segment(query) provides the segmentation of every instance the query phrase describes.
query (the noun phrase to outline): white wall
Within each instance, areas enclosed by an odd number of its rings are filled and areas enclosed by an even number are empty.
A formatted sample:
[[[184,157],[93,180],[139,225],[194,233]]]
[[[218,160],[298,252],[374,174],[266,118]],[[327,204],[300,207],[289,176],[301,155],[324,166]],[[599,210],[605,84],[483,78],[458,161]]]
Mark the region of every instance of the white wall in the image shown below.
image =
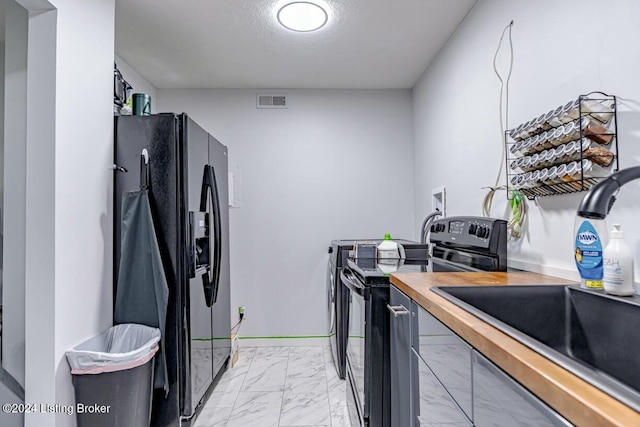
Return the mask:
[[[132,86],[132,90],[131,94],[136,93],[144,93],[151,96],[152,104],[152,113],[155,113],[157,109],[155,104],[157,99],[157,89],[145,79],[126,62],[122,58],[115,54],[115,62],[119,70],[122,74],[125,80]]]
[[[16,328],[12,330],[3,329],[4,339],[9,334],[10,340],[6,348],[11,352],[9,356],[4,358],[3,364],[14,372],[20,373],[21,385],[24,385],[24,289],[22,289],[22,299],[23,308],[21,312],[13,310],[14,316],[7,325],[5,318],[4,327]],[[5,68],[5,45],[3,32],[0,36],[0,155],[0,166],[3,170],[0,174],[0,227],[2,227],[4,182],[4,130]],[[24,416],[9,414],[0,414],[0,422],[3,427],[20,427],[24,425]],[[20,398],[13,393],[6,385],[0,382],[0,401],[10,403],[22,403]],[[21,20],[10,12],[13,19],[12,25]],[[0,232],[0,259],[2,259],[2,236]],[[0,277],[0,305],[2,302],[2,282]],[[2,274],[2,265],[0,261],[0,275]],[[14,285],[13,292],[19,291]],[[22,24],[26,24],[26,15]]]
[[[27,126],[26,122],[27,60],[27,11],[13,1],[8,1],[6,6],[5,73],[4,77],[5,95],[2,102],[7,105],[3,108],[6,113],[4,131],[4,154],[6,161],[4,165],[4,182],[11,183],[5,190],[3,196],[3,216],[4,226],[3,230],[4,248],[12,248],[3,252],[3,355],[2,360],[3,366],[21,385],[25,386],[25,253],[26,249],[25,242],[26,176],[25,171]]]
[[[243,337],[327,335],[326,280],[327,249],[332,239],[382,237],[386,231],[398,238],[414,238],[411,95],[409,91],[345,91],[313,90],[261,91],[251,90],[162,90],[158,91],[159,111],[185,112],[229,148],[229,169],[240,181],[240,207],[230,209],[231,256],[231,293],[232,321],[237,320],[237,306],[246,305],[247,319],[240,332]],[[256,109],[256,93],[286,93],[289,109]]]
[[[25,401],[56,401],[55,385],[56,377],[55,367],[56,315],[56,290],[55,215],[55,185],[56,111],[56,77],[55,66],[57,58],[56,33],[56,10],[50,9],[46,11],[29,11],[29,32],[27,84],[27,131],[25,172],[26,176],[25,235],[25,316],[26,320],[25,335]],[[25,417],[25,426],[46,425],[53,422],[55,416],[42,414],[30,414]]]
[[[0,40],[0,164],[2,168],[2,172],[0,174],[0,230],[2,230],[4,182],[4,107],[5,89],[4,91],[5,84],[4,80],[5,72],[5,51],[4,34],[1,34],[2,40]],[[1,277],[2,273],[2,239],[0,239],[0,305],[2,302],[2,281]]]
[[[63,352],[112,325],[112,301],[113,169],[113,120],[112,116],[115,0],[96,0],[89,2],[80,2],[73,0],[55,0],[54,4],[58,10],[57,29],[55,183],[55,338],[56,403],[71,404],[74,400],[69,368]],[[62,414],[57,414],[55,426],[75,426],[75,418]]]
[[[79,2],[72,0],[56,0],[53,5],[41,0],[17,0],[28,12],[28,33],[16,39],[28,44],[27,58],[22,45],[19,61],[7,61],[7,113],[16,115],[5,126],[5,153],[10,170],[5,169],[5,183],[11,179],[14,195],[5,190],[5,222],[6,242],[11,231],[16,234],[11,253],[23,257],[12,265],[15,269],[15,288],[24,291],[22,306],[16,304],[16,310],[23,310],[25,347],[23,376],[26,402],[69,405],[74,402],[73,389],[65,352],[75,345],[97,334],[112,324],[112,204],[113,122],[112,109],[114,37],[114,0]],[[75,426],[75,417],[62,414],[30,414],[25,417],[25,426]],[[15,208],[15,215],[10,219],[8,199]],[[8,26],[7,49],[9,54],[10,42]]]
[[[478,2],[414,89],[415,170],[416,229],[424,212],[429,211],[431,201],[426,196],[434,186],[447,185],[448,215],[481,214],[481,202],[486,190],[481,188],[493,185],[499,168],[504,170],[499,123],[499,82],[492,69],[493,59],[502,30],[513,19],[514,66],[510,89],[509,128],[592,91],[599,90],[619,97],[618,116],[620,167],[640,164],[640,86],[637,79],[640,66],[640,46],[630,41],[640,38],[640,3],[634,0],[601,1],[597,0],[549,0],[533,2],[516,2],[508,0],[484,0]],[[573,233],[575,212],[584,193],[540,198],[537,204],[530,201],[525,238],[510,242],[509,257],[512,265],[578,279],[573,260]],[[626,239],[636,254],[640,253],[640,227],[636,221],[640,204],[640,182],[636,181],[623,188],[608,219],[609,225],[620,221],[626,230]],[[503,191],[496,194],[491,216],[508,218],[506,195]],[[505,70],[508,51],[505,43],[499,61],[501,70]],[[636,267],[640,264],[636,255]]]
[[[3,196],[4,188],[4,109],[5,87],[5,83],[4,79],[5,73],[5,52],[4,33],[0,35],[1,39],[0,40],[0,164],[2,168],[2,172],[0,174],[0,231],[2,228]],[[2,243],[0,238],[0,276],[2,265],[1,261],[2,257]],[[0,280],[0,304],[2,300],[1,292],[2,288],[1,279]]]

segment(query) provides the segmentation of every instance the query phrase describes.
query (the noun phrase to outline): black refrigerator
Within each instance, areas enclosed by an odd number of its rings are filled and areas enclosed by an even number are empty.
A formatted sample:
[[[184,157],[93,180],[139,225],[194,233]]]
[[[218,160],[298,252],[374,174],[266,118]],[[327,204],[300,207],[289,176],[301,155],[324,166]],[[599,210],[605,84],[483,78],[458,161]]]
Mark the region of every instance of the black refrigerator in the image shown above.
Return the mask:
[[[165,113],[147,116],[119,116],[115,118],[115,178],[114,277],[118,277],[120,259],[121,219],[120,205],[125,192],[139,190],[143,180],[148,187],[151,211],[169,292],[164,339],[164,346],[167,365],[168,393],[159,388],[154,390],[151,426],[190,426],[227,366],[231,350],[230,327],[230,281],[228,209],[228,169],[227,148],[185,114]]]

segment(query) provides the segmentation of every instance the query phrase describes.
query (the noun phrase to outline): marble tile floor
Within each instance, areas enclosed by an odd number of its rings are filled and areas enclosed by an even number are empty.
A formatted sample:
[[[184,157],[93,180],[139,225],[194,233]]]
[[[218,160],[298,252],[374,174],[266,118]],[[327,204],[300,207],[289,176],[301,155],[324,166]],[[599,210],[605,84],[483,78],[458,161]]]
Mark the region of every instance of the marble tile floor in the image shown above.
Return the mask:
[[[283,427],[304,426],[351,427],[348,416],[346,400],[346,381],[338,379],[329,346],[316,346],[314,347],[266,347],[240,348],[238,361],[235,366],[226,371],[203,408],[194,426],[199,427]]]

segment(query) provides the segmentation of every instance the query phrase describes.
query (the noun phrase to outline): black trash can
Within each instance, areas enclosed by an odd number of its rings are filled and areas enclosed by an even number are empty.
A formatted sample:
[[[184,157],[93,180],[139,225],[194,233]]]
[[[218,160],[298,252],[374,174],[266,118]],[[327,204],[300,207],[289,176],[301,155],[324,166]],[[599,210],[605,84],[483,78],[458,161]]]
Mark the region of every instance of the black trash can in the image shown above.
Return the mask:
[[[72,379],[75,391],[76,405],[75,409],[78,427],[148,427],[150,423],[153,385],[153,364],[154,356],[159,347],[160,333],[159,329],[137,324],[122,324],[111,327],[101,334],[75,347],[66,353],[67,359],[71,367]]]

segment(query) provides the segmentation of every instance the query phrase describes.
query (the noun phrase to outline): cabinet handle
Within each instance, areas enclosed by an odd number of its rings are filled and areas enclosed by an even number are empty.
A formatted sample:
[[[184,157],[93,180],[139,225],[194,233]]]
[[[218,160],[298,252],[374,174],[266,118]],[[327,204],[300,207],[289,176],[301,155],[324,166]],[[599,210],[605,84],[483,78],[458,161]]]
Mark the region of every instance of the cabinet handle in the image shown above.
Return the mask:
[[[388,304],[386,306],[389,311],[395,316],[393,317],[397,317],[401,315],[405,315],[410,314],[410,311],[406,309],[403,305],[393,306],[392,306]]]

